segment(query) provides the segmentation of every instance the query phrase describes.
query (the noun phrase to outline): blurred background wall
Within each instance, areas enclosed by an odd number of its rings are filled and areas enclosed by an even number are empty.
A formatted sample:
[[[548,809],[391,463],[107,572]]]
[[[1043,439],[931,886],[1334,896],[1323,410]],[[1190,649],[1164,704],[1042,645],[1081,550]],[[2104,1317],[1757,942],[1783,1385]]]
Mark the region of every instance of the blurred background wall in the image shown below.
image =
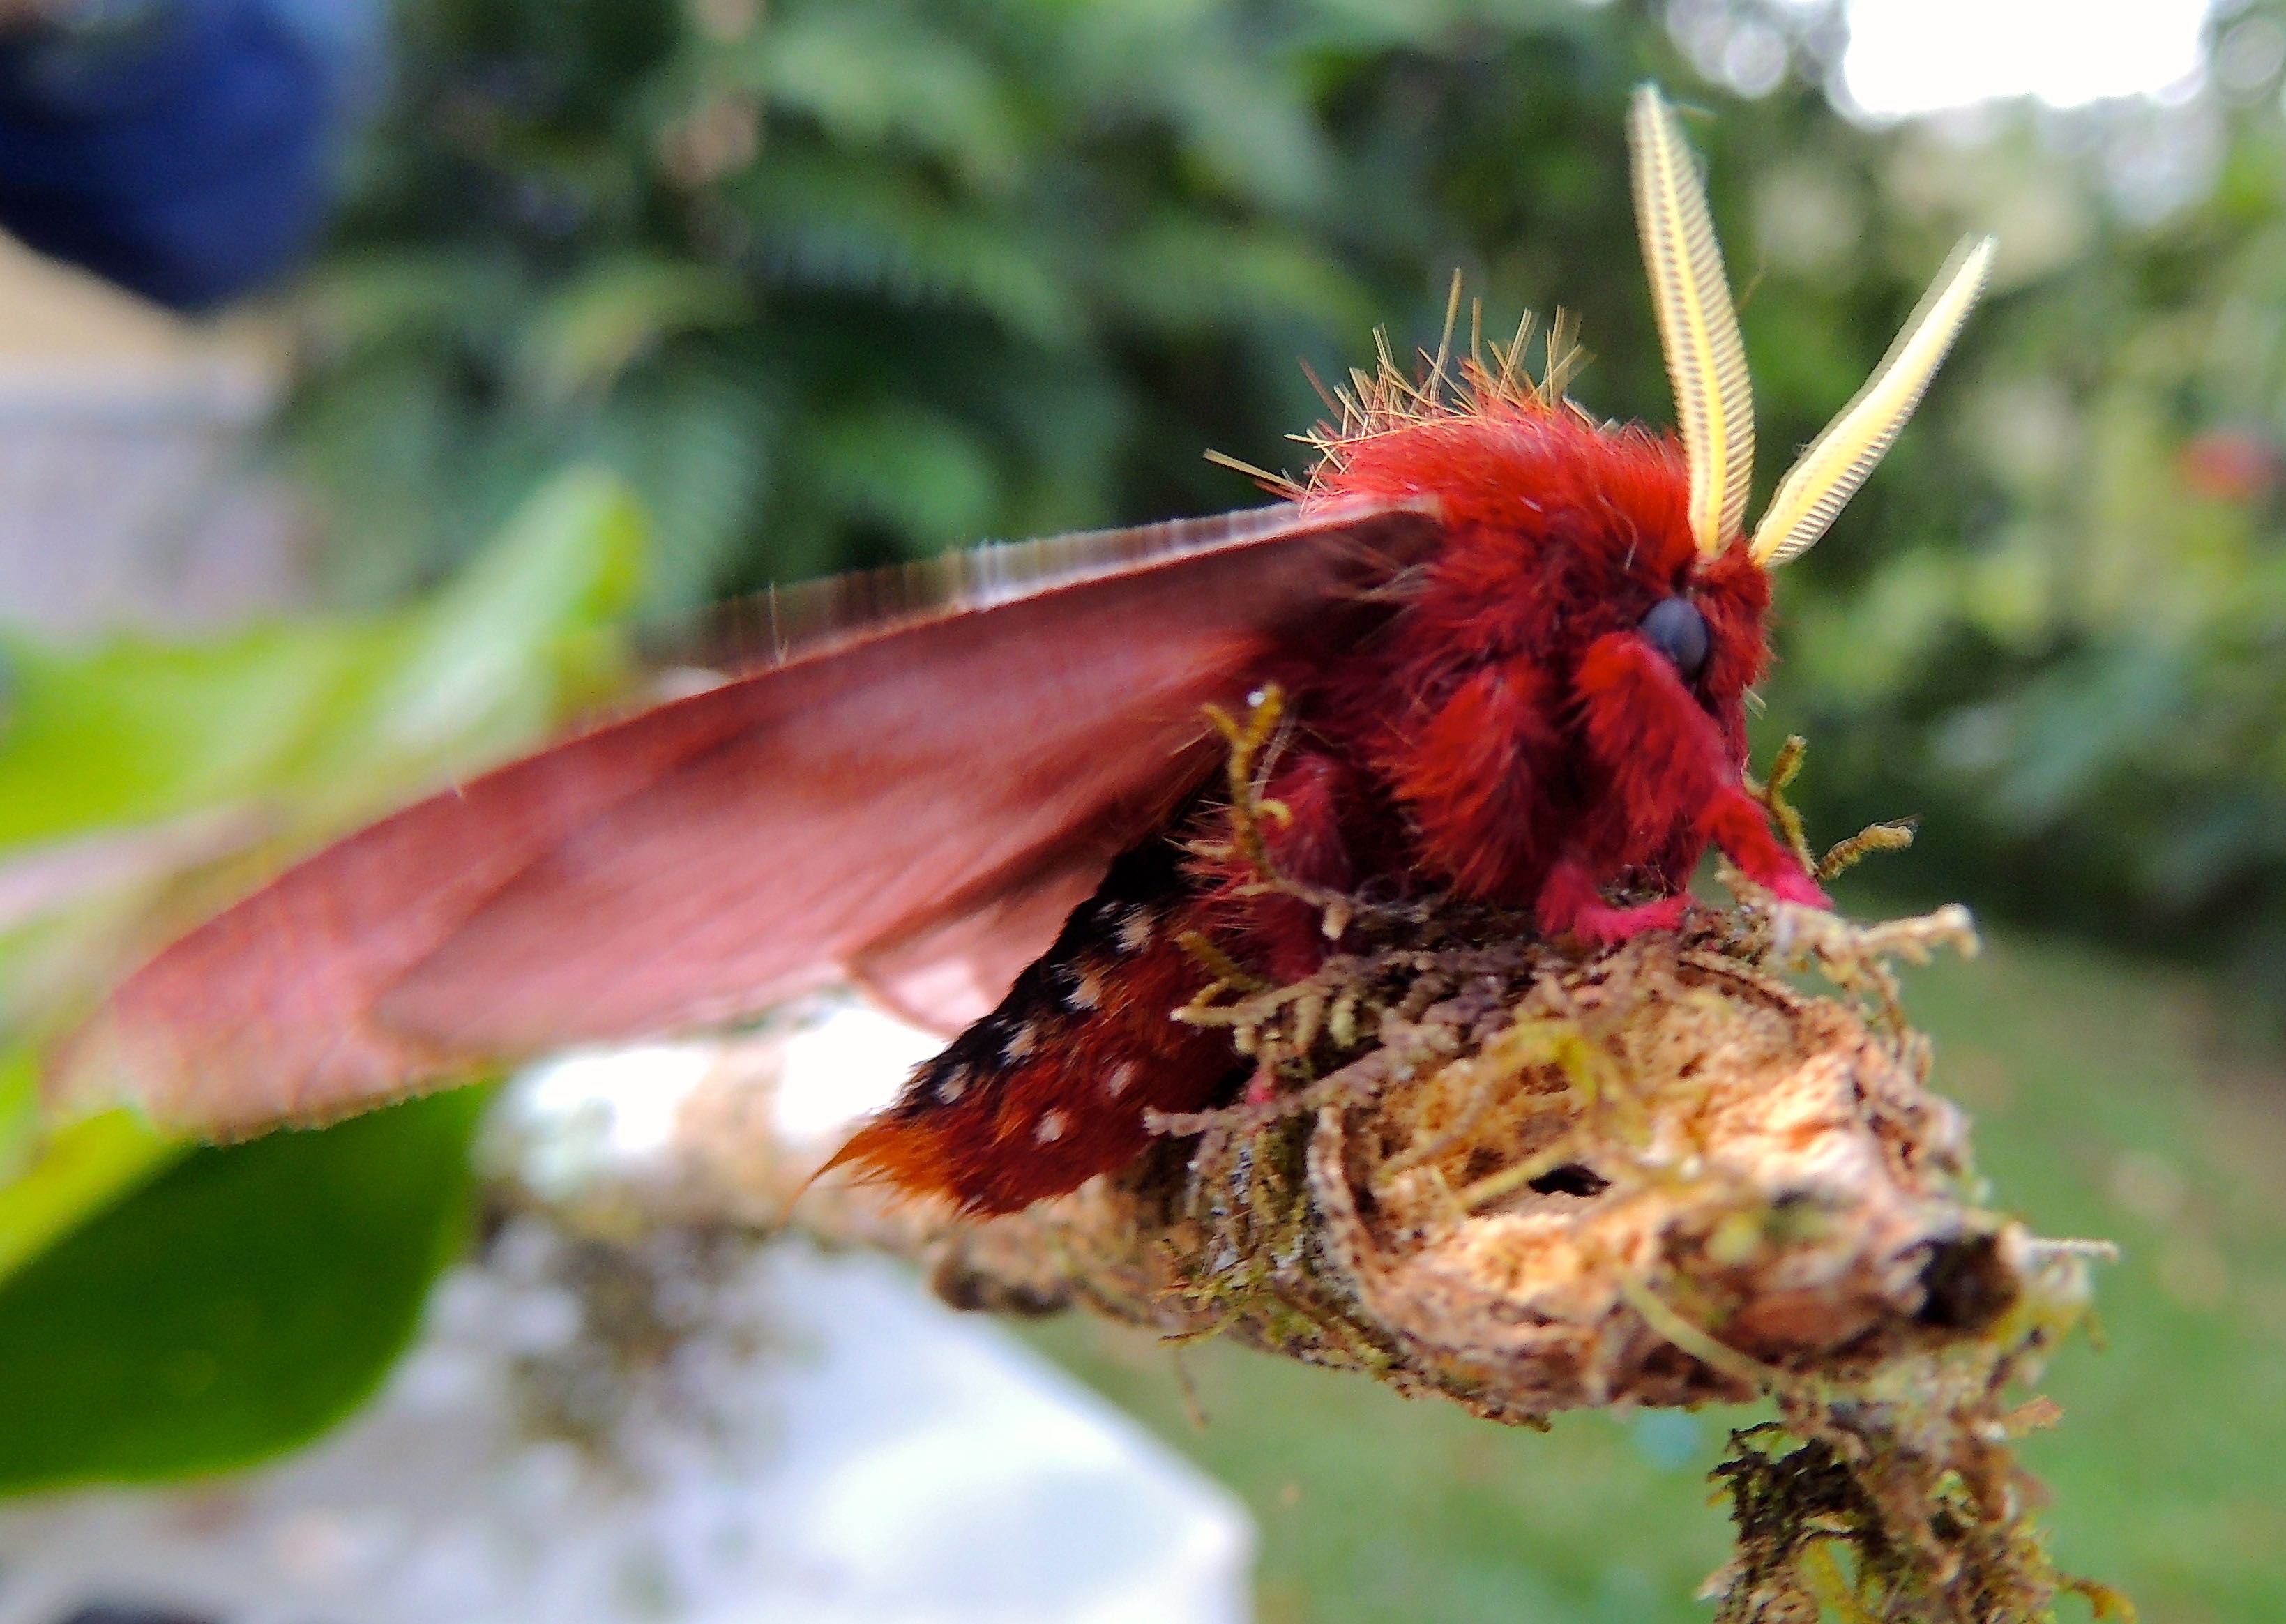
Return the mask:
[[[276,406],[286,363],[273,325],[256,316],[198,325],[0,238],[0,622],[57,635],[88,635],[128,625],[184,631],[231,624],[259,611],[286,608],[305,596],[309,524],[285,484],[259,467],[258,436]]]

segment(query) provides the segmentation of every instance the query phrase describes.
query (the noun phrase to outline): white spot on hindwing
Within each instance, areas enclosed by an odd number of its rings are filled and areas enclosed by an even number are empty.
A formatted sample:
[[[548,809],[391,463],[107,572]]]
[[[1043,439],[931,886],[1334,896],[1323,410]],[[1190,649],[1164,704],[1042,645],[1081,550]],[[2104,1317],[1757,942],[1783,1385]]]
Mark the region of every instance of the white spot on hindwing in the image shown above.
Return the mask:
[[[1077,966],[1067,967],[1066,974],[1070,984],[1065,1000],[1068,1007],[1079,1011],[1093,1011],[1100,1006],[1102,989],[1100,979],[1092,972]]]
[[[1063,1137],[1068,1127],[1068,1115],[1060,1110],[1050,1110],[1042,1116],[1036,1127],[1035,1133],[1037,1142],[1044,1145],[1055,1142]]]
[[[1020,1062],[1031,1054],[1037,1045],[1037,1030],[1034,1022],[1027,1021],[1016,1026],[1008,1035],[1004,1045],[1004,1052],[1008,1062]]]
[[[965,1065],[956,1064],[945,1068],[937,1080],[934,1092],[939,1103],[949,1104],[956,1102],[966,1091],[970,1079],[969,1068]]]
[[[1107,1095],[1115,1099],[1123,1094],[1134,1080],[1136,1068],[1132,1061],[1121,1061],[1104,1076],[1102,1086]]]
[[[1115,928],[1115,938],[1121,951],[1131,955],[1140,952],[1150,944],[1155,930],[1155,920],[1150,909],[1139,906],[1127,910]]]

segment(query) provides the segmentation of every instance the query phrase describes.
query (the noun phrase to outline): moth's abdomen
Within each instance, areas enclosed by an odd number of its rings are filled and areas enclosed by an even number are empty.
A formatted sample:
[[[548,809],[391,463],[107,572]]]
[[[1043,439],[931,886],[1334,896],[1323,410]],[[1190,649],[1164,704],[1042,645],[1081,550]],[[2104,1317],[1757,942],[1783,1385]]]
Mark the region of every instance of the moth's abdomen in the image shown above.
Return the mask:
[[[915,1072],[897,1102],[863,1129],[834,1160],[913,1194],[945,1194],[973,1213],[1012,1212],[1132,1161],[1149,1143],[1145,1111],[1196,1111],[1234,1086],[1238,1063],[1226,1035],[1180,1024],[1171,1015],[1196,992],[1204,977],[1178,939],[1194,926],[1194,901],[1183,878],[1181,847],[1169,832],[1133,848],[1115,862],[1095,894],[1073,912],[1052,948],[1022,973],[999,1005]]]

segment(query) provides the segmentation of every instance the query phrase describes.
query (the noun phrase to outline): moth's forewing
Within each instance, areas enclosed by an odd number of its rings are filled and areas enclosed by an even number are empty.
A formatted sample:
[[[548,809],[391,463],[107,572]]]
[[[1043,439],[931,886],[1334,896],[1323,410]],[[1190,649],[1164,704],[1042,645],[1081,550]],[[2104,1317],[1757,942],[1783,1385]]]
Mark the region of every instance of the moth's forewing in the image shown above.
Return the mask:
[[[1354,640],[1384,608],[1369,591],[1427,548],[1434,520],[1386,505],[1305,511],[1289,506],[1025,547],[1053,566],[1026,579],[1015,553],[972,559],[934,607],[903,603],[886,630],[839,629],[809,653],[603,727],[415,805],[324,850],[168,948],[127,981],[64,1054],[58,1084],[67,1096],[135,1099],[168,1123],[217,1133],[335,1116],[464,1075],[472,1067],[572,1042],[657,1033],[729,1020],[853,971],[947,1013],[958,1001],[926,989],[966,976],[969,999],[996,996],[1117,849],[1151,828],[1213,761],[1200,707],[1236,699],[1278,658]]]

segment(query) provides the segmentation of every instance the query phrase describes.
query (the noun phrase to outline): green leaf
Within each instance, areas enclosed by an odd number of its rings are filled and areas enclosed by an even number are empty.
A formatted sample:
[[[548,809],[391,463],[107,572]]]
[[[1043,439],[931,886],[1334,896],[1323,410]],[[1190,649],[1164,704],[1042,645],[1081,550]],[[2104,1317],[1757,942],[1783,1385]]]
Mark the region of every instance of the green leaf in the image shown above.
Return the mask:
[[[140,1114],[122,1109],[106,1112],[61,1127],[41,1138],[27,1131],[19,1138],[35,1146],[36,1156],[0,1187],[0,1283],[82,1223],[187,1152],[191,1146],[155,1130]],[[36,1077],[34,1052],[23,1047],[12,1057],[11,1068],[19,1072],[28,1092]]]
[[[95,1481],[148,1479],[235,1468],[304,1442],[365,1399],[412,1336],[429,1283],[464,1243],[471,1208],[468,1147],[484,1100],[480,1091],[459,1091],[385,1110],[321,1131],[280,1134],[238,1147],[197,1151],[28,1265],[0,1295],[0,1494]]]
[[[875,403],[824,420],[812,430],[806,450],[814,478],[847,512],[893,523],[928,547],[943,548],[978,538],[988,523],[997,497],[997,475],[985,447],[965,426],[942,414],[895,404]]]
[[[790,141],[770,163],[758,167],[732,188],[753,218],[772,280],[783,285],[870,294],[889,306],[918,310],[950,303],[984,311],[1017,335],[1056,348],[1069,348],[1084,334],[1087,316],[1047,235],[1024,220],[982,217],[954,209],[915,179],[852,162],[845,154],[800,154]]]
[[[540,736],[575,704],[606,690],[625,667],[617,624],[633,604],[642,576],[645,520],[625,483],[607,474],[574,467],[541,484],[483,555],[426,603],[389,617],[274,627],[192,646],[124,638],[92,653],[20,647],[16,712],[0,745],[0,846],[63,838],[94,825],[147,826],[201,806],[263,805],[288,852],[445,775],[484,766]],[[185,1147],[120,1112],[40,1132],[36,1104],[36,1042],[68,1027],[122,952],[148,950],[143,908],[180,910],[163,869],[94,889],[50,918],[0,939],[0,1280],[182,1155]]]
[[[56,839],[91,828],[139,824],[202,808],[282,794],[312,804],[339,820],[523,746],[611,679],[618,659],[610,628],[632,608],[642,570],[645,522],[622,481],[576,466],[540,484],[483,554],[427,603],[388,618],[285,623],[189,645],[124,636],[91,651],[16,642],[6,650],[17,687],[8,727],[0,738],[0,846]]]
[[[646,610],[688,614],[702,604],[754,524],[771,468],[775,427],[761,390],[733,371],[700,367],[663,367],[644,389],[626,390],[600,415],[594,454],[625,477],[641,495],[651,530]]]
[[[921,18],[838,1],[830,6],[792,7],[756,35],[743,77],[779,109],[808,115],[841,146],[855,148],[898,139],[941,159],[981,190],[1000,191],[1011,186],[1021,169],[1021,133],[1007,90],[966,38],[934,26]]]
[[[598,470],[573,466],[542,483],[519,507],[498,536],[442,593],[394,626],[359,712],[345,716],[301,774],[316,788],[344,777],[353,782],[408,784],[525,745],[559,718],[569,699],[588,697],[615,673],[617,650],[609,630],[632,609],[640,587],[648,529],[642,509],[622,480]]]
[[[558,406],[576,397],[605,395],[635,360],[674,335],[731,326],[748,314],[748,301],[741,280],[727,271],[635,255],[616,256],[583,270],[539,305],[523,335],[521,361],[526,386],[541,406]]]
[[[0,748],[0,844],[48,840],[100,827],[138,824],[256,794],[277,782],[280,761],[311,735],[371,640],[364,627],[264,627],[200,645],[171,645],[126,636],[91,651],[17,643],[8,650],[18,685],[13,715]]]
[[[0,1180],[12,1179],[22,1169],[35,1142],[39,1125],[40,1108],[38,1057],[28,1046],[18,1045],[0,1052]],[[4,1242],[0,1242],[0,1274],[6,1271]],[[0,1183],[0,1197],[4,1197],[6,1186]]]
[[[1344,335],[1371,329],[1373,305],[1326,252],[1296,235],[1265,228],[1240,230],[1167,211],[1123,244],[1122,252],[1098,270],[1123,310],[1163,329],[1211,331],[1217,324],[1301,319]]]

